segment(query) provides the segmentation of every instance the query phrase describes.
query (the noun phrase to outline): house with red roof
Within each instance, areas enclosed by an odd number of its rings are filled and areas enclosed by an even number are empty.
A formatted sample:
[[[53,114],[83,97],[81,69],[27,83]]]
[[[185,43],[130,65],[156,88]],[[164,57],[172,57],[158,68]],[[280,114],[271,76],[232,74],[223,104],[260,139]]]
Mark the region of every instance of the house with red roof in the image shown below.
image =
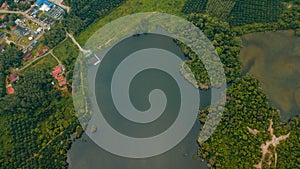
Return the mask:
[[[67,84],[67,81],[65,77],[62,77],[64,78],[60,81],[59,82],[59,86],[63,86]]]
[[[52,72],[52,76],[53,78],[57,78],[59,74],[60,75],[62,73],[63,73],[62,67],[59,65],[57,65]]]
[[[57,82],[58,80],[59,86],[63,86],[67,84],[67,82],[66,78],[62,75],[57,77],[56,78]]]
[[[5,14],[1,16],[1,20],[4,20],[6,16],[6,14]]]
[[[13,83],[19,80],[18,74],[16,73],[12,73],[14,74],[10,74],[9,78],[11,83]]]
[[[11,84],[10,83],[7,87],[7,94],[9,94],[10,95],[15,93],[15,91]]]
[[[28,53],[23,59],[24,62],[26,62],[32,58],[32,53]]]
[[[5,8],[7,5],[6,1],[5,3],[4,1],[1,6],[1,8]]]
[[[36,54],[36,57],[42,56],[44,54],[48,51],[48,48],[46,48],[40,51]]]
[[[64,76],[62,75],[57,77],[56,76],[56,80],[61,81],[64,79]]]
[[[53,78],[55,78],[58,82],[59,86],[63,86],[67,84],[67,81],[64,75],[61,74],[64,72],[62,65],[61,67],[61,65],[57,65],[54,69],[51,74]]]

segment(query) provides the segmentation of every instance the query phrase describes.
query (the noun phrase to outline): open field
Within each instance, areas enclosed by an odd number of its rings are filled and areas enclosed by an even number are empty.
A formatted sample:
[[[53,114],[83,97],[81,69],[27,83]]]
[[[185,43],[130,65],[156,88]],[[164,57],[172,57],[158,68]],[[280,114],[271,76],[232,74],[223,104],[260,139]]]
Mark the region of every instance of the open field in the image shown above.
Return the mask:
[[[93,33],[97,31],[99,28],[112,21],[123,16],[141,12],[152,12],[156,11],[159,12],[163,12],[179,16],[184,17],[184,15],[181,11],[182,8],[185,2],[180,0],[165,1],[157,0],[151,0],[153,1],[145,0],[129,0],[131,1],[126,1],[124,4],[117,8],[113,10],[113,11],[103,18],[96,21],[92,24],[86,29],[77,36],[75,37],[82,47],[83,45]]]
[[[78,56],[79,52],[79,50],[75,44],[74,45],[72,41],[69,37],[67,40],[60,45],[56,47],[53,51],[53,54],[65,65],[67,70],[74,69],[71,66],[74,64]]]
[[[26,70],[26,71],[38,69],[44,68],[46,67],[49,72],[50,73],[53,68],[58,64],[56,60],[49,54],[43,58],[38,62],[37,62],[32,65],[27,69]]]
[[[28,46],[32,41],[31,42],[28,38],[33,35],[28,35],[23,37],[19,40],[19,44],[23,46]]]

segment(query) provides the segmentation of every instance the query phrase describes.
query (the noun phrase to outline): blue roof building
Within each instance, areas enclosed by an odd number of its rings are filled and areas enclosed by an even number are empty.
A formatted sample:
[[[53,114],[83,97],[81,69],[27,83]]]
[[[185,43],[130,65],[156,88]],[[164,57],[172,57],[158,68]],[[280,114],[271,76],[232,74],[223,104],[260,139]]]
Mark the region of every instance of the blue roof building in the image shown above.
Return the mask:
[[[36,4],[39,6],[42,6],[43,5],[45,1],[48,1],[46,0],[38,0]]]
[[[36,4],[39,6],[42,6],[44,4],[50,7],[53,7],[55,5],[47,0],[38,0]]]

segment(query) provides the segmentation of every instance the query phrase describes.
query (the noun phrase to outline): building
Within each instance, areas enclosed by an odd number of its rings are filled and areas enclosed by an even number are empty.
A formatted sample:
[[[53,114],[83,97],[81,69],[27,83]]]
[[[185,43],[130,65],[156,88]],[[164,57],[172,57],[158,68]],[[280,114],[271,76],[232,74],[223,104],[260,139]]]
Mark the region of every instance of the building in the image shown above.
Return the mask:
[[[67,83],[67,81],[65,77],[62,73],[64,72],[64,68],[60,65],[57,65],[54,69],[51,74],[51,76],[57,80],[58,82],[58,84],[60,87],[66,85]]]
[[[40,34],[43,30],[43,29],[44,28],[40,27],[35,31],[34,32],[35,36],[36,35]]]
[[[7,27],[7,22],[4,23],[0,25],[0,29],[3,29]]]
[[[33,41],[28,48],[30,50],[34,49],[39,43],[38,41],[34,40]]]
[[[5,38],[6,34],[4,32],[0,32],[0,38],[3,39]]]
[[[1,20],[5,19],[6,15],[6,14],[2,15],[1,16]]]
[[[18,36],[26,36],[30,34],[30,29],[21,27],[19,26],[17,26],[14,31],[14,34]]]
[[[59,85],[59,86],[63,86],[67,84],[67,82],[66,78],[62,75],[60,76],[59,76],[55,79],[58,81]]]
[[[9,78],[11,83],[13,83],[19,80],[18,74],[16,73],[12,73],[14,74],[10,74]]]
[[[48,11],[46,11],[46,13],[56,19],[61,19],[61,18],[63,15],[65,11],[64,10],[64,9],[59,6],[56,5],[54,6]]]
[[[56,5],[52,3],[47,0],[38,0],[36,4],[37,4],[37,6],[41,7],[42,5],[46,5],[50,7],[50,8],[54,6],[52,5]]]
[[[26,62],[32,58],[32,53],[28,53],[23,59],[24,62]]]
[[[53,78],[57,78],[59,74],[60,75],[62,72],[63,74],[63,71],[60,65],[57,65],[54,69],[51,74]]]
[[[39,51],[36,55],[36,57],[39,57],[45,54],[48,50],[48,48],[44,48],[43,50]]]
[[[63,8],[53,3],[46,0],[39,0],[36,4],[39,8],[39,10],[44,12],[50,16],[56,19],[60,19],[63,15],[65,12]]]
[[[28,13],[29,15],[35,17],[33,16],[37,16],[36,15],[39,11],[39,7],[38,6],[34,6],[34,7],[29,10],[31,11],[28,11]]]
[[[47,5],[43,4],[40,8],[40,10],[44,12],[48,12],[51,8]]]
[[[5,8],[7,5],[6,1],[5,3],[4,1],[1,6],[1,8]]]
[[[0,52],[5,52],[6,46],[5,45],[1,45],[0,48]]]
[[[23,22],[19,19],[17,19],[13,22],[17,25],[21,23]]]
[[[10,95],[15,93],[15,91],[11,84],[10,83],[7,87],[7,94],[9,94]]]
[[[63,86],[67,84],[67,81],[64,77],[64,80],[60,81],[59,82],[59,86]]]

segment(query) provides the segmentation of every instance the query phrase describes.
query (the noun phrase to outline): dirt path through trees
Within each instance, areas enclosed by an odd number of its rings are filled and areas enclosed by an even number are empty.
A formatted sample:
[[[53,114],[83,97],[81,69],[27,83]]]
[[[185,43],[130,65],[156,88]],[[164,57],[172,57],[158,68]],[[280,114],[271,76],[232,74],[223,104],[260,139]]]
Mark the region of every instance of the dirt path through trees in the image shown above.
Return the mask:
[[[269,149],[270,146],[276,147],[280,142],[281,141],[287,139],[290,135],[290,133],[277,137],[274,134],[273,122],[271,118],[270,122],[270,125],[268,129],[272,138],[271,140],[266,141],[266,144],[262,144],[261,147],[262,156],[261,161],[257,164],[254,165],[254,167],[258,169],[262,169],[263,167],[263,163],[265,160],[267,155],[269,155],[269,157],[266,162],[270,167],[272,163],[272,160],[271,160],[273,157],[273,155],[275,159],[274,166],[276,169],[277,161],[278,156],[276,151],[273,152],[270,150]]]

